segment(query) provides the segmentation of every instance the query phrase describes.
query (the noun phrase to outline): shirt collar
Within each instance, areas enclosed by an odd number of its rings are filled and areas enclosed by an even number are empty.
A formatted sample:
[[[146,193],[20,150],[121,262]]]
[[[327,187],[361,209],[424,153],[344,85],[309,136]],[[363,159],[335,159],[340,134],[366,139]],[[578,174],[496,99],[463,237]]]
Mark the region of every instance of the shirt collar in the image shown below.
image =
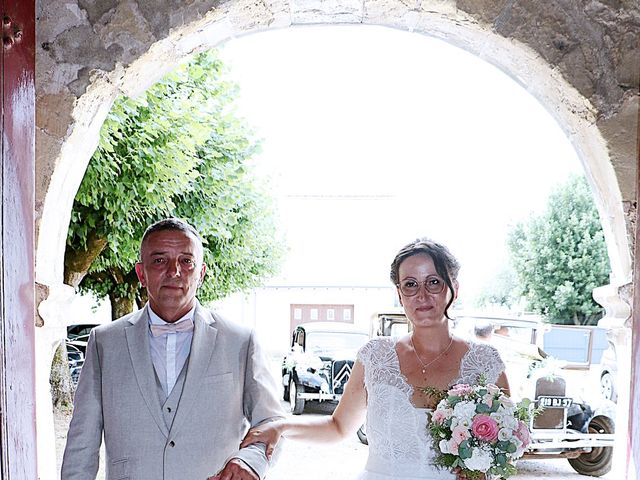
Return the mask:
[[[149,320],[149,324],[160,325],[168,323],[156,314],[148,304]],[[171,322],[175,324],[184,321],[194,318],[195,306],[190,310],[182,317],[175,322]]]

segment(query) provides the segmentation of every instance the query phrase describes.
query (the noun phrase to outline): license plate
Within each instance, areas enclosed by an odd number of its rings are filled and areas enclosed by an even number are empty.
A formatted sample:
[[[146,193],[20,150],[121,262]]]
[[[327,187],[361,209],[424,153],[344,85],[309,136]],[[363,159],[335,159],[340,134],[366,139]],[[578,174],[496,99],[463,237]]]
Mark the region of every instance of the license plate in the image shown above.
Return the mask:
[[[549,408],[567,408],[571,406],[573,401],[571,397],[549,396],[539,396],[537,400],[540,407]]]

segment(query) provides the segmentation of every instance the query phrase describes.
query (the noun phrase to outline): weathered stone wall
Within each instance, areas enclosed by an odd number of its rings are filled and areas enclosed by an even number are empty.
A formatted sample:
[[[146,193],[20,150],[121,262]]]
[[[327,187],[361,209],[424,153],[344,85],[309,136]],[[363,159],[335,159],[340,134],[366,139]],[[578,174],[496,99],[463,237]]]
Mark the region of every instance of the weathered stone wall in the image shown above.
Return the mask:
[[[583,96],[588,105],[583,107],[604,137],[623,201],[635,202],[635,166],[637,143],[638,88],[640,71],[640,4],[635,0],[533,2],[526,0],[434,0],[426,1],[366,0],[293,0],[251,1],[243,0],[222,2],[209,0],[186,1],[124,0],[46,0],[38,4],[37,83],[38,87],[37,146],[37,212],[41,215],[46,194],[64,142],[81,121],[89,121],[73,110],[92,83],[107,82],[114,90],[104,92],[102,100],[109,102],[122,86],[122,72],[146,54],[152,46],[172,36],[178,37],[192,25],[204,25],[206,19],[225,19],[231,35],[268,28],[311,23],[356,23],[379,24],[420,31],[447,39],[471,51],[475,47],[464,40],[449,38],[447,29],[434,28],[434,20],[475,28],[521,44],[535,53]],[[479,55],[489,48],[479,44],[476,49]],[[84,107],[99,111],[99,106],[92,103]],[[171,67],[176,58],[167,58],[167,65]]]

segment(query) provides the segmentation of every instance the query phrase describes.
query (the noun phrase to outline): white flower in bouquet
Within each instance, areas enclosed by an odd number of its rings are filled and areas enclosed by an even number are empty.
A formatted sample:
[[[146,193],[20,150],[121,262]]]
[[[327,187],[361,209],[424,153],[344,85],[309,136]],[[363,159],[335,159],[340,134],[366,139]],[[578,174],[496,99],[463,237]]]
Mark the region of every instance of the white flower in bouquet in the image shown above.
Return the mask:
[[[476,413],[476,404],[472,402],[467,402],[463,401],[458,403],[457,403],[453,409],[453,417],[457,419],[456,425],[463,425],[466,427],[470,427],[472,420]]]
[[[502,415],[502,420],[497,422],[504,428],[506,428],[511,430],[515,430],[518,428],[518,424],[519,420],[516,417],[512,416],[513,414]]]
[[[451,454],[450,445],[448,440],[441,440],[439,443],[439,450],[443,453],[447,454]]]
[[[513,437],[513,433],[512,429],[506,428],[501,428],[498,433],[498,440],[501,441],[507,441],[512,439]]]
[[[484,448],[479,447],[472,449],[472,454],[470,458],[464,460],[464,464],[468,469],[473,470],[484,472],[488,471],[492,465],[492,459],[493,461],[492,453],[488,450]]]

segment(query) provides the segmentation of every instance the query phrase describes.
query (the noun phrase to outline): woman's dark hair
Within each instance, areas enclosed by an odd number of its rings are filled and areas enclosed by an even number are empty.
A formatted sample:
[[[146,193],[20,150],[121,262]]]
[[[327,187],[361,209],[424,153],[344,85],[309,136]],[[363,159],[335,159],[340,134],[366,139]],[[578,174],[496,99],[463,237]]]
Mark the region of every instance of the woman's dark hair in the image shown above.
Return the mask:
[[[453,281],[457,279],[460,268],[459,262],[445,246],[423,237],[416,240],[404,246],[396,255],[391,265],[390,276],[392,283],[397,287],[399,283],[399,269],[402,262],[412,256],[420,254],[428,255],[433,260],[437,273],[444,281],[452,295],[445,309],[445,317],[449,319],[448,310],[454,299]]]

